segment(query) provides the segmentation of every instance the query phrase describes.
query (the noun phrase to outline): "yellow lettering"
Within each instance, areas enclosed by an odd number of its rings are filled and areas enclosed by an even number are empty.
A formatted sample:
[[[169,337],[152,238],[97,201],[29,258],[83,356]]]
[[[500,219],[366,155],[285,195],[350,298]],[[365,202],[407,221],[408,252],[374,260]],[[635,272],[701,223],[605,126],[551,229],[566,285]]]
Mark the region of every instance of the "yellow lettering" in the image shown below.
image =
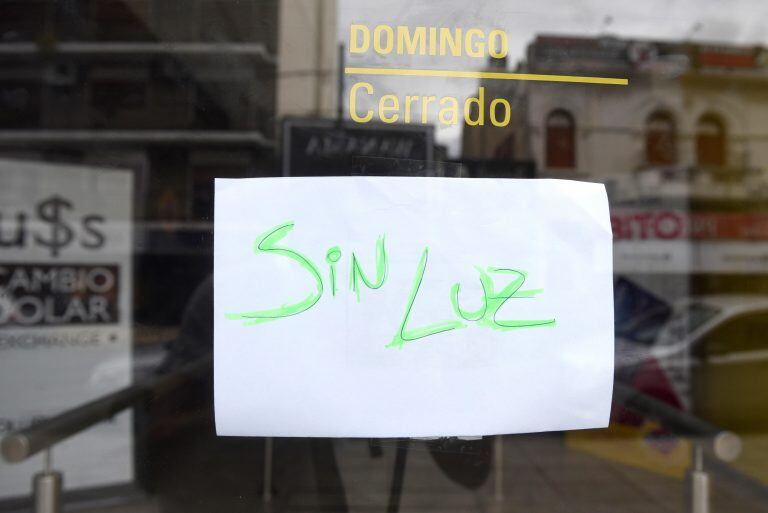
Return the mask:
[[[397,53],[401,55],[405,54],[410,55],[415,55],[417,52],[417,45],[418,47],[418,54],[424,55],[426,51],[426,27],[421,26],[415,27],[412,36],[408,26],[397,26]]]
[[[437,47],[437,29],[434,27],[430,27],[429,32],[429,55],[434,56],[436,55]]]
[[[490,56],[496,58],[503,58],[507,56],[508,48],[508,43],[506,31],[495,29],[490,32],[488,40],[488,51]]]
[[[460,57],[462,53],[461,49],[462,29],[458,28],[456,29],[454,38],[454,32],[448,28],[440,28],[440,43],[439,56],[446,56],[446,44],[450,49],[451,55],[455,57]]]
[[[349,49],[350,53],[363,53],[368,51],[370,43],[370,33],[367,26],[358,24],[354,24],[350,26],[350,36]],[[362,43],[358,39],[358,35],[362,35]]]
[[[411,106],[412,102],[417,101],[419,97],[417,96],[413,96],[407,95],[405,98],[405,108],[404,123],[411,123]]]
[[[468,56],[475,57],[484,57],[485,45],[483,40],[484,36],[482,30],[476,28],[467,29],[465,36],[465,49]],[[479,41],[475,41],[475,37],[479,37]]]
[[[368,95],[373,95],[373,87],[370,83],[362,82],[357,82],[350,88],[349,99],[349,110],[350,116],[355,122],[362,123],[370,122],[373,117],[373,110],[368,110],[366,114],[362,117],[357,114],[356,105],[356,94],[358,89],[363,88]]]
[[[387,55],[392,51],[394,44],[394,32],[391,26],[387,25],[377,25],[374,30],[373,37],[373,45],[376,52],[382,55]],[[382,46],[382,33],[385,33],[385,44]]]
[[[493,125],[498,127],[502,127],[508,125],[511,117],[511,107],[509,103],[506,99],[498,98],[493,100],[490,104],[490,118]],[[496,115],[499,105],[503,106],[504,110],[504,116],[503,121],[499,122]]]
[[[437,98],[434,96],[423,96],[422,99],[422,115],[421,122],[424,124],[427,124],[428,105]]]
[[[441,107],[447,103],[450,103],[450,107],[442,107],[438,114],[438,118],[441,123],[445,125],[456,125],[458,122],[458,109],[459,111],[458,101],[455,97],[448,96],[441,98],[440,103]],[[450,118],[446,119],[445,115],[446,113],[450,114]]]
[[[381,96],[379,103],[379,118],[385,123],[393,123],[397,121],[400,116],[396,113],[388,117],[387,113],[391,111],[399,111],[399,102],[397,96],[390,94]],[[391,105],[386,105],[387,102],[391,102]]]
[[[464,106],[464,115],[466,124],[471,126],[484,125],[484,87],[479,87],[478,97],[470,97],[466,99]],[[477,105],[477,119],[471,119],[471,105]]]

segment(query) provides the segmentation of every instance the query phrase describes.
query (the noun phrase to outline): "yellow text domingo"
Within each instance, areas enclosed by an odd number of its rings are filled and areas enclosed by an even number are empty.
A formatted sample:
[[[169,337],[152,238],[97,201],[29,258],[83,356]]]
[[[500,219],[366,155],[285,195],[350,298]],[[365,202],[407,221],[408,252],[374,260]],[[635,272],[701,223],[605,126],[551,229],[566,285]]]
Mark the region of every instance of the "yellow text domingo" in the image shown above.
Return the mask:
[[[350,54],[365,54],[371,50],[382,56],[393,54],[402,55],[419,55],[459,57],[464,56],[476,58],[505,58],[508,52],[508,38],[505,30],[495,29],[487,32],[478,28],[461,29],[457,28],[417,26],[419,27],[377,25],[373,28],[360,24],[350,25],[349,45]]]
[[[375,120],[387,123],[416,123],[427,124],[436,118],[441,125],[456,125],[462,122],[471,126],[490,124],[500,127],[509,125],[511,117],[511,107],[509,101],[503,98],[492,99],[486,114],[485,88],[480,86],[475,95],[462,100],[454,96],[380,94],[370,82],[359,81],[353,84],[349,91],[348,108],[351,119],[358,123],[367,123]],[[370,27],[362,24],[352,24],[349,30],[349,52],[353,55],[374,53],[380,56],[397,55],[452,57],[468,57],[481,59],[506,57],[508,52],[508,39],[505,31],[498,29],[487,31],[478,28],[418,27],[379,25]]]
[[[485,125],[487,121],[494,126],[500,127],[507,126],[511,119],[511,105],[506,98],[496,98],[492,100],[486,114],[485,87],[479,87],[476,95],[468,97],[462,102],[456,96],[412,95],[399,96],[392,94],[377,95],[373,85],[367,82],[355,82],[349,90],[349,114],[352,120],[358,123],[366,123],[376,120],[386,123],[416,123],[427,124],[436,111],[439,124],[447,126],[459,124],[462,117],[464,123],[470,126]],[[365,105],[370,105],[374,108],[360,107],[361,103]]]

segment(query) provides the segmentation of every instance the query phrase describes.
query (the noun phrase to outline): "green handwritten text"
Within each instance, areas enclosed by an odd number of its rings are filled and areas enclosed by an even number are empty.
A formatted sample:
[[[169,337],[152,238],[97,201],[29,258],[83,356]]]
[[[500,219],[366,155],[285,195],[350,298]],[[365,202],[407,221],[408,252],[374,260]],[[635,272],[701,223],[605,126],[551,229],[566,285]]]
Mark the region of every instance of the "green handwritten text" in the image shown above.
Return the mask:
[[[541,289],[522,289],[528,275],[525,271],[511,268],[489,267],[476,267],[482,289],[481,306],[475,310],[466,310],[460,305],[461,285],[456,282],[450,289],[449,297],[455,318],[428,323],[418,327],[410,327],[411,318],[427,269],[430,248],[424,247],[412,283],[402,319],[393,337],[386,347],[402,349],[406,344],[438,334],[468,327],[472,323],[480,327],[501,331],[529,328],[555,327],[556,319],[500,319],[499,311],[512,299],[533,298],[544,291]],[[314,288],[299,300],[268,309],[225,314],[226,319],[243,321],[245,325],[254,325],[300,314],[312,308],[322,297],[324,288],[320,270],[308,257],[299,252],[279,244],[294,227],[294,222],[285,222],[257,237],[253,245],[253,253],[283,257],[294,261],[314,282]],[[360,302],[362,286],[375,291],[379,289],[387,282],[389,266],[384,234],[377,238],[375,249],[375,279],[369,278],[363,270],[357,255],[353,252],[350,259],[349,288]],[[337,264],[341,259],[343,253],[337,245],[326,250],[325,259],[328,269],[329,288],[333,297],[337,296]],[[497,292],[497,283],[501,280],[506,282]]]

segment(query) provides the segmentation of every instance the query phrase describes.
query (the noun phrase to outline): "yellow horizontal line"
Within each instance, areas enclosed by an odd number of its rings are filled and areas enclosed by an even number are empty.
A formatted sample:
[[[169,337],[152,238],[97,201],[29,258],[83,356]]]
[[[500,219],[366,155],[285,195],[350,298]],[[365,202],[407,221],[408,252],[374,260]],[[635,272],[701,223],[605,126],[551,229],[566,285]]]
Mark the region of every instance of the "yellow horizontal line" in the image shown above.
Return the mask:
[[[503,80],[513,80],[584,83],[611,85],[628,85],[628,78],[612,78],[581,76],[561,75],[534,74],[499,72],[473,71],[418,69],[388,68],[345,67],[345,74],[400,76],[438,77],[461,78],[481,78]]]

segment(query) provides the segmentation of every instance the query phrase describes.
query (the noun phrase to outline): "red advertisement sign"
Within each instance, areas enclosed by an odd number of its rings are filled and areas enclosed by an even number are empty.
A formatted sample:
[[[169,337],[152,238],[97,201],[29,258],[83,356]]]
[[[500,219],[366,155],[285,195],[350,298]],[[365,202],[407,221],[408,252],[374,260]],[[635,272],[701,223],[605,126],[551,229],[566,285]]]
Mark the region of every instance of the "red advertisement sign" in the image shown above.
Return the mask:
[[[764,241],[768,240],[768,213],[749,213],[685,212],[670,210],[624,210],[612,212],[611,221],[615,240],[751,240]]]

